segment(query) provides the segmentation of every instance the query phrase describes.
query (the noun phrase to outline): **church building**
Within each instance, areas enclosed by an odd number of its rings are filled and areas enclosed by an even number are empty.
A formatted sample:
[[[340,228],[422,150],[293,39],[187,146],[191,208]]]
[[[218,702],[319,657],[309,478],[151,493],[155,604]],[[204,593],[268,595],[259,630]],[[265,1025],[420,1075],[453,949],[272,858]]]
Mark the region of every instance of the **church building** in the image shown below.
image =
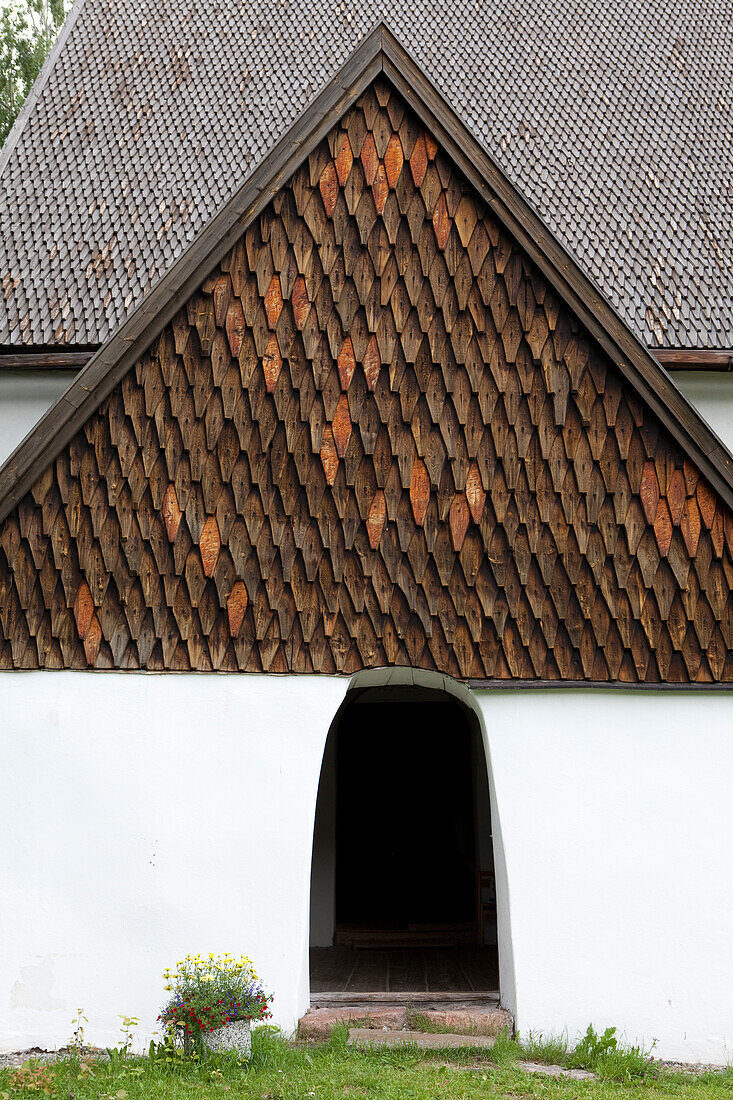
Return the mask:
[[[274,1021],[290,1033],[311,1005],[449,997],[503,1006],[519,1033],[581,1035],[590,1022],[674,1060],[725,1063],[733,1046],[732,808],[733,728],[733,277],[723,72],[708,65],[716,35],[662,2],[642,16],[621,2],[518,14],[512,6],[401,0],[325,12],[269,0],[261,7],[78,0],[0,157],[0,673],[4,914],[0,1040],[6,1049],[64,1044],[81,1005],[91,1043],[115,1043],[121,1013],[139,1016],[144,1039],[155,1031],[164,968],[189,952],[246,952],[274,996]]]

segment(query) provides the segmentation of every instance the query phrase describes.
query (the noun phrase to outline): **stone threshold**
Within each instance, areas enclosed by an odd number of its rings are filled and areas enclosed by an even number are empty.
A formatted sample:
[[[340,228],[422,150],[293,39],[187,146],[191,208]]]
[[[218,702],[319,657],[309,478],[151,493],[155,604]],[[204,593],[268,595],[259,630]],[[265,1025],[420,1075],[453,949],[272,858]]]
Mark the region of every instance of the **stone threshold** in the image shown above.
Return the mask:
[[[452,1004],[491,1006],[498,1006],[500,997],[498,989],[485,991],[433,992],[420,991],[406,992],[393,991],[389,992],[343,992],[339,991],[311,993],[311,1007],[335,1007],[343,1005],[385,1005],[390,1006],[401,1005],[408,1006],[429,1004],[437,1006]]]
[[[369,1030],[374,1034],[397,1033],[404,1037],[410,1030],[410,1025],[422,1021],[428,1026],[439,1028],[440,1032],[462,1034],[467,1042],[476,1037],[494,1037],[507,1029],[513,1033],[513,1020],[511,1014],[496,1003],[468,1004],[442,1001],[433,994],[429,1002],[402,1004],[356,1003],[327,1006],[315,1005],[300,1019],[298,1033],[302,1039],[325,1040],[336,1027],[344,1024]]]

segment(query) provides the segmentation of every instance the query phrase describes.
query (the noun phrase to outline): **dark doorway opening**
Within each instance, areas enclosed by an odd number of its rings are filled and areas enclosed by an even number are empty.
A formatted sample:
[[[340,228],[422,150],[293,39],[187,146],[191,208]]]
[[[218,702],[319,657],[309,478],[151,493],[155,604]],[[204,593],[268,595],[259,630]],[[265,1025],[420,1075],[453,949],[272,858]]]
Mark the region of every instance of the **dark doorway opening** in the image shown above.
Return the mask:
[[[445,692],[405,685],[367,689],[348,698],[330,731],[323,762],[315,824],[311,889],[311,986],[313,993],[497,991],[496,902],[487,772],[483,747],[475,715]]]
[[[379,706],[366,702],[356,702],[339,730],[337,745],[336,892],[336,930],[352,928],[450,933],[456,926],[470,926],[475,920],[475,835],[469,727],[453,703],[399,702]]]

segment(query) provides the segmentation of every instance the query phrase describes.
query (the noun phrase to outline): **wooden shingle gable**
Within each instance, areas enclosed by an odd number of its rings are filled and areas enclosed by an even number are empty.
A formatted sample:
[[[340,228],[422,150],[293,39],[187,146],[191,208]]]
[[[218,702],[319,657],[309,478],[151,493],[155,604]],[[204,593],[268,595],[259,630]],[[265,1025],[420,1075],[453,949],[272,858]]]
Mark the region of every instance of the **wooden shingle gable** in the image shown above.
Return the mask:
[[[552,282],[520,237],[521,203],[508,213],[501,196],[472,182],[437,115],[425,126],[426,92],[380,48],[377,74],[362,63],[343,105],[343,87],[332,108],[339,112],[292,174],[287,160],[213,266],[205,259],[172,282],[185,288],[151,342],[148,329],[161,320],[151,307],[121,375],[115,349],[106,349],[108,370],[84,371],[90,390],[68,391],[80,425],[8,515],[0,533],[0,664],[6,667],[96,667],[348,673],[377,665],[410,664],[478,680],[683,683],[733,681],[733,526],[722,491],[714,490],[685,445],[690,433],[706,438],[693,413],[673,434],[645,395],[664,405],[656,378],[622,330],[597,336],[604,304],[575,303],[583,278],[572,269]],[[726,486],[726,467],[706,459]],[[408,92],[424,103],[420,115],[407,102]]]

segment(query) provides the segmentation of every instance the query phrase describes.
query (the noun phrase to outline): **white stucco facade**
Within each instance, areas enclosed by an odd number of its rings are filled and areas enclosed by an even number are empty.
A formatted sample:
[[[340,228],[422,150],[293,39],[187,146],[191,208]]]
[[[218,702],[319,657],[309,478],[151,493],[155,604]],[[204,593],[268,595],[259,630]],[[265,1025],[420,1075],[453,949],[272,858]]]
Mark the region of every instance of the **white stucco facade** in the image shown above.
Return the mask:
[[[725,372],[688,371],[686,372],[673,372],[671,376],[673,381],[698,411],[729,449],[733,452],[733,375]]]
[[[0,953],[0,1040],[5,1048],[64,1043],[71,1033],[70,1020],[81,1005],[89,1019],[87,1036],[100,1045],[118,1039],[119,1013],[139,1016],[146,1036],[153,1030],[163,995],[161,970],[189,952],[227,951],[250,954],[276,999],[276,1022],[292,1029],[308,1000],[307,944],[312,827],[321,756],[328,728],[348,683],[337,678],[40,673],[0,673],[4,765],[0,772],[0,880],[3,884],[3,949]]]
[[[121,1013],[141,1018],[141,1040],[153,1031],[162,996],[161,970],[189,951],[244,951],[253,957],[267,986],[276,992],[275,1020],[289,1030],[308,1005],[308,923],[312,834],[320,767],[328,730],[350,684],[346,678],[186,674],[0,673],[2,736],[0,876],[4,894],[3,950],[0,954],[0,1043],[4,1049],[66,1042],[78,1007],[89,1017],[88,1040],[101,1044],[116,1041]],[[657,1042],[656,1055],[725,1063],[733,1049],[732,849],[733,698],[727,693],[508,689],[473,692],[454,686],[482,720],[488,753],[497,882],[502,995],[522,1031],[582,1033],[588,1024],[619,1027],[630,1041]]]
[[[55,370],[51,371],[0,371],[0,465],[4,462],[47,410],[67,389],[77,372]]]
[[[657,1039],[656,1057],[725,1063],[733,1057],[733,1010],[729,993],[733,979],[733,877],[730,853],[733,849],[733,695],[726,693],[554,690],[535,693],[511,690],[476,694],[487,733],[508,882],[508,908],[516,981],[513,1006],[520,1031],[567,1032],[572,1039],[591,1022],[599,1027],[618,1026],[629,1039],[649,1045]]]

